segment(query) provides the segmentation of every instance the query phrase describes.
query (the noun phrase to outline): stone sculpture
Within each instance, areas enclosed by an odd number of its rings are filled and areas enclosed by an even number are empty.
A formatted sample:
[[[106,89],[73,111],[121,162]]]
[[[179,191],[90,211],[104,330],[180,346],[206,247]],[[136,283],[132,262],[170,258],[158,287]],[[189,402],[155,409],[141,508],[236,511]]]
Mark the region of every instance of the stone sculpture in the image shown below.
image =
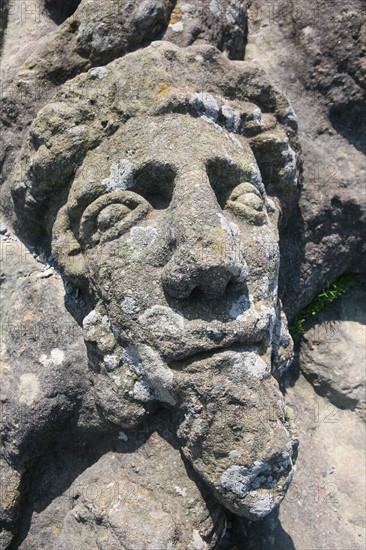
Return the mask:
[[[309,474],[339,450],[325,421],[309,428],[297,414],[301,436],[312,441],[309,457],[280,511],[269,514],[280,503],[291,481],[298,440],[277,383],[292,359],[292,344],[279,295],[290,322],[331,279],[348,270],[362,272],[364,209],[360,201],[364,170],[362,123],[364,20],[359,0],[347,11],[347,6],[309,5],[301,11],[281,0],[269,8],[264,2],[196,0],[184,4],[170,0],[42,0],[32,3],[4,1],[0,20],[1,78],[0,168],[2,183],[0,202],[1,293],[0,490],[0,546],[23,549],[134,548],[209,550],[253,546],[301,546],[314,517],[321,520],[308,541],[325,537],[340,543],[333,507],[298,498],[300,481],[307,489]],[[344,521],[343,539],[358,547],[357,498]],[[298,143],[296,117],[285,95],[293,99],[301,124]],[[300,388],[294,399],[308,405],[309,394]],[[297,202],[303,178],[305,191]],[[341,63],[347,50],[350,63]],[[292,390],[286,385],[287,403]]]
[[[271,87],[257,68],[242,62],[229,62],[213,47],[201,46],[184,49],[162,42],[74,79],[42,110],[32,126],[15,171],[14,198],[24,232],[44,235],[64,276],[83,291],[91,308],[83,323],[97,404],[106,422],[125,428],[134,428],[162,406],[171,409],[185,456],[219,499],[229,510],[252,519],[264,516],[282,500],[292,475],[294,443],[287,429],[281,395],[270,372],[288,365],[292,347],[277,295],[279,260],[277,223],[281,209],[283,218],[296,196],[298,175],[294,113],[284,98]],[[15,177],[23,169],[22,182]]]

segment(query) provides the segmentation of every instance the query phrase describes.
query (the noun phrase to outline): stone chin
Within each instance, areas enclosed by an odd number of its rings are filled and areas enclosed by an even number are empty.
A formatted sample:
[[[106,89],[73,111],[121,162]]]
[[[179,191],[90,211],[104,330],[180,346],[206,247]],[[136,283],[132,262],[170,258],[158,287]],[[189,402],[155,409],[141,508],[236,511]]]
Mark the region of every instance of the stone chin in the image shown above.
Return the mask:
[[[257,520],[263,518],[271,512],[280,504],[286,493],[293,476],[293,465],[292,460],[293,450],[291,445],[290,451],[286,449],[280,457],[273,463],[263,463],[256,461],[251,469],[238,465],[234,465],[228,468],[221,476],[221,485],[216,489],[216,493],[219,499],[229,510],[238,515],[253,520]]]
[[[230,510],[236,514],[251,519],[258,519],[270,513],[280,502],[285,494],[293,474],[293,466],[298,442],[290,422],[285,416],[283,398],[273,377],[265,357],[261,356],[254,350],[240,352],[227,350],[196,361],[174,373],[174,394],[179,406],[176,416],[178,434],[182,442],[182,451],[199,474],[211,488],[219,500]]]

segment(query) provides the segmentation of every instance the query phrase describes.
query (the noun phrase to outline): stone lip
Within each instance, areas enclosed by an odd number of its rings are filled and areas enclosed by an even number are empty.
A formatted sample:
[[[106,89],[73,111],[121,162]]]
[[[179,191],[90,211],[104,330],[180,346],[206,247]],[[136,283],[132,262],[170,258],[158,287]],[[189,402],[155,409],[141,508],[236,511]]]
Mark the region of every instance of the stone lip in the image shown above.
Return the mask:
[[[251,344],[257,347],[264,346],[268,339],[268,324],[264,325],[259,323],[264,319],[254,317],[244,322],[233,321],[227,324],[218,322],[214,323],[208,323],[200,322],[191,330],[186,330],[179,334],[170,335],[166,334],[164,342],[157,337],[154,342],[154,346],[166,361],[183,361],[187,360],[191,361],[195,360],[198,354],[204,356],[205,353],[220,353],[234,348],[240,352],[243,345],[249,346]]]

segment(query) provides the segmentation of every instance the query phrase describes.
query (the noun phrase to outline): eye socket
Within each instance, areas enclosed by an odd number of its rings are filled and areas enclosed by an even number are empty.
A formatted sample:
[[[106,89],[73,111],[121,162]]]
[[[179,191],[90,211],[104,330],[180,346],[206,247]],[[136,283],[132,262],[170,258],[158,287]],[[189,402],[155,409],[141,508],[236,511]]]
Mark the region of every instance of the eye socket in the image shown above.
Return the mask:
[[[223,211],[226,207],[236,215],[256,225],[262,225],[267,222],[267,218],[263,196],[259,190],[252,182],[256,174],[250,169],[246,171],[233,163],[231,163],[225,158],[223,159],[217,158],[208,162],[206,166],[206,171],[211,185],[215,193],[218,202]]]
[[[128,191],[120,191],[106,194],[98,198],[86,208],[81,218],[79,237],[84,249],[90,248],[100,243],[110,241],[118,237],[129,229],[138,221],[147,214],[151,207],[143,198],[132,192]]]
[[[134,174],[134,191],[140,195],[148,201],[154,209],[162,210],[168,208],[172,198],[176,173],[175,169],[170,165],[157,162],[150,162]]]
[[[226,208],[232,211],[238,216],[244,218],[251,223],[258,225],[262,225],[266,223],[267,219],[264,201],[262,196],[258,189],[252,184],[248,182],[245,182],[238,185],[233,191],[227,201]]]
[[[233,164],[230,164],[228,160],[218,158],[210,161],[206,165],[206,170],[211,186],[215,193],[218,203],[223,210],[231,193],[238,183],[238,181],[243,181],[243,172],[240,168]]]

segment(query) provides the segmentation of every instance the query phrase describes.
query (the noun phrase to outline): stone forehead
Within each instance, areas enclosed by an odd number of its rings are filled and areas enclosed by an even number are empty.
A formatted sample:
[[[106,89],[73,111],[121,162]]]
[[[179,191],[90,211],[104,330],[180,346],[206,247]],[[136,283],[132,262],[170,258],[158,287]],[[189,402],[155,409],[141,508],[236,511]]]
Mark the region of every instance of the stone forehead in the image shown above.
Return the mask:
[[[257,171],[255,157],[247,141],[240,136],[234,136],[225,129],[207,119],[199,118],[193,118],[189,115],[171,114],[158,117],[146,117],[131,119],[115,134],[94,150],[86,155],[83,165],[77,172],[71,192],[71,196],[84,194],[92,181],[109,177],[113,170],[131,170],[131,175],[147,164],[164,166],[169,165],[174,169],[175,177],[185,176],[187,172],[204,171],[206,165],[211,161],[220,160],[238,169],[243,173],[252,174]],[[248,176],[250,180],[254,178]]]

